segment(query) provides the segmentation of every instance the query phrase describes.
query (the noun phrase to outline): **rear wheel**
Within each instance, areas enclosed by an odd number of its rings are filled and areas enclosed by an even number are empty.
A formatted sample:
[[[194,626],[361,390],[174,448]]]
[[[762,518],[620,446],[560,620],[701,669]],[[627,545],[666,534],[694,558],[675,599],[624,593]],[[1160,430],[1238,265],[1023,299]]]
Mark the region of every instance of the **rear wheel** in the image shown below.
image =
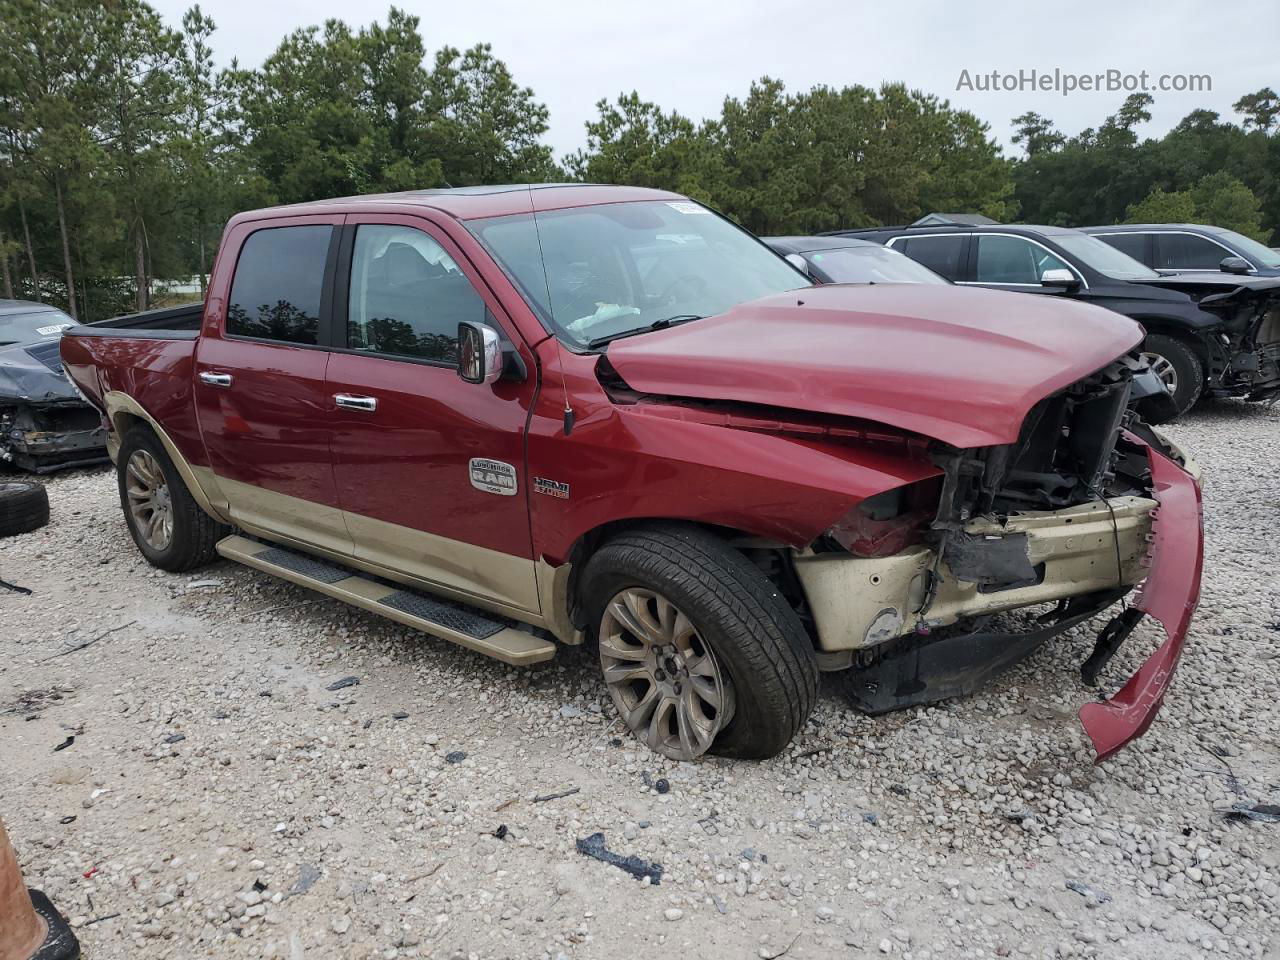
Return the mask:
[[[1194,350],[1183,341],[1161,334],[1152,334],[1147,336],[1141,348],[1141,356],[1165,385],[1173,398],[1175,410],[1174,416],[1181,415],[1196,402],[1204,388],[1204,367]]]
[[[117,457],[118,488],[127,526],[137,547],[152,565],[171,572],[182,572],[208,563],[216,557],[215,544],[230,532],[228,528],[214,520],[197,505],[157,436],[148,427],[134,427],[125,437]]]
[[[715,537],[694,527],[673,524],[649,527],[619,535],[595,552],[583,574],[582,591],[596,634],[606,686],[621,717],[635,735],[656,752],[676,760],[691,760],[707,752],[760,760],[780,753],[803,725],[813,707],[817,690],[816,658],[810,640],[794,611],[759,569]]]

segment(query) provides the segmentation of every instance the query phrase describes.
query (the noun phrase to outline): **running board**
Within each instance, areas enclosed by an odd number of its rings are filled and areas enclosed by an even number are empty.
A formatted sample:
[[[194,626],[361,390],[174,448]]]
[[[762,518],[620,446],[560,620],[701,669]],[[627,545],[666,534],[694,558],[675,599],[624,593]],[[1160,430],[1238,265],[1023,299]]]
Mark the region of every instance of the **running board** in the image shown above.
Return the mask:
[[[555,644],[508,625],[477,609],[402,587],[389,586],[364,577],[346,568],[304,554],[232,534],[215,546],[221,556],[441,638],[509,664],[518,666],[549,660],[555,655]]]

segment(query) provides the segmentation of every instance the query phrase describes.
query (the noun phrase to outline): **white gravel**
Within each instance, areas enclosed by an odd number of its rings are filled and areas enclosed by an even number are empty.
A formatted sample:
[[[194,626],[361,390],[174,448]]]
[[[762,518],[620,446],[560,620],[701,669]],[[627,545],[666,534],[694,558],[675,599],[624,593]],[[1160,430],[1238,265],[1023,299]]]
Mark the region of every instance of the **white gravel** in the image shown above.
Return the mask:
[[[148,568],[126,537],[109,471],[82,471],[49,479],[54,520],[44,531],[0,541],[0,577],[33,588],[30,598],[0,591],[0,806],[30,885],[44,889],[71,919],[93,960],[210,957],[632,958],[637,956],[969,958],[973,957],[1280,957],[1280,824],[1229,822],[1214,810],[1237,802],[1280,803],[1280,536],[1280,409],[1224,403],[1204,405],[1168,431],[1205,466],[1208,551],[1204,597],[1182,665],[1163,711],[1149,734],[1101,768],[1093,766],[1074,712],[1092,696],[1077,674],[1100,620],[1059,640],[976,697],[872,720],[851,712],[829,691],[788,756],[761,765],[720,760],[675,765],[647,752],[621,732],[592,661],[574,649],[540,668],[514,670],[230,563],[176,577]],[[610,850],[663,864],[659,887],[576,852],[575,841],[600,830]],[[1158,628],[1144,625],[1103,677],[1112,692],[1157,642]],[[127,623],[83,650],[49,657]],[[351,674],[361,682],[332,693],[325,686]],[[580,792],[540,803],[532,797],[575,788]]]

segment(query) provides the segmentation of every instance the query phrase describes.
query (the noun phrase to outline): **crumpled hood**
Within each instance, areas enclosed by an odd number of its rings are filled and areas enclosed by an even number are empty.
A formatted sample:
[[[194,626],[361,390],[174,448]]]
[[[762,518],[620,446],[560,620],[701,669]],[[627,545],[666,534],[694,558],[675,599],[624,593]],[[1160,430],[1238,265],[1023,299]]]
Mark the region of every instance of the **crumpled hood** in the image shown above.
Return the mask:
[[[76,392],[62,374],[58,338],[0,347],[0,403],[16,400],[34,402],[79,401]]]
[[[1136,346],[1143,336],[1137,323],[1103,308],[1053,297],[954,286],[904,285],[830,285],[802,289],[744,304],[718,316],[613,342],[606,351],[610,364],[631,387],[643,393],[755,404],[859,418],[909,430],[962,448],[1013,443],[1031,406],[1044,397],[1097,370]]]

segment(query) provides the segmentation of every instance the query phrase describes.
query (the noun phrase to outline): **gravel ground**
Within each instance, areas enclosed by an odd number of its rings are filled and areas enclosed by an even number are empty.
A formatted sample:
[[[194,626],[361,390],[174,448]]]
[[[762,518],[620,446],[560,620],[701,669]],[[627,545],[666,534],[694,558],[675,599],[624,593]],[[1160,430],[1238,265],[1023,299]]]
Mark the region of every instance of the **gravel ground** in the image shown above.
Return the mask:
[[[769,762],[670,763],[647,752],[621,731],[592,661],[575,649],[538,668],[512,669],[228,562],[178,577],[145,566],[124,531],[111,472],[82,471],[49,479],[54,521],[45,530],[0,542],[0,576],[34,589],[30,597],[0,592],[0,803],[29,885],[45,889],[73,923],[93,960],[208,957],[614,958],[695,954],[705,957],[1126,957],[1280,957],[1280,823],[1229,821],[1217,811],[1236,803],[1280,803],[1280,602],[1275,571],[1280,560],[1280,410],[1222,402],[1201,407],[1168,431],[1205,466],[1208,551],[1203,601],[1172,693],[1149,735],[1099,769],[1073,714],[1091,695],[1077,674],[1101,619],[1063,637],[975,697],[874,719],[849,712],[830,690],[788,755]],[[657,887],[576,852],[575,841],[599,831],[610,850],[662,864]],[[1103,677],[1112,692],[1158,641],[1158,627],[1143,626]],[[359,684],[327,690],[345,676]]]

